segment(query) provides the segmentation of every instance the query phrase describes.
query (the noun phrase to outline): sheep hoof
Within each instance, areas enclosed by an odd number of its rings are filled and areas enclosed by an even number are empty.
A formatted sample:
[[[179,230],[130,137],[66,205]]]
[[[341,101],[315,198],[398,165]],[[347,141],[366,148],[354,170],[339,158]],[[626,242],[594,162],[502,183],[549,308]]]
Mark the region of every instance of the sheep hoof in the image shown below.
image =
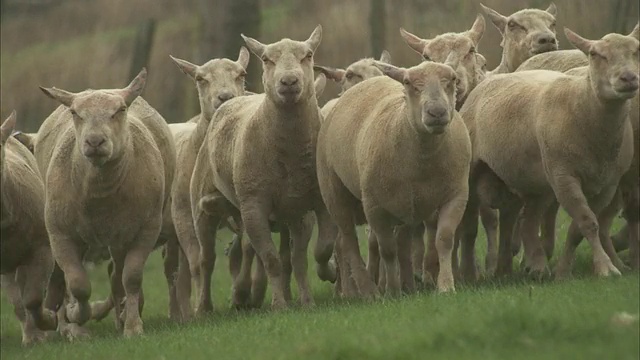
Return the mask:
[[[54,331],[57,329],[58,325],[57,317],[56,313],[48,309],[43,309],[42,312],[42,319],[37,325],[40,330],[47,331],[47,330]]]
[[[61,335],[68,339],[69,341],[84,340],[90,338],[90,332],[86,329],[74,323],[70,323],[61,327],[60,331]]]
[[[306,297],[301,297],[300,301],[303,308],[310,308],[315,307],[315,303],[313,299],[313,298],[305,296]]]
[[[335,265],[335,263],[330,261],[326,265],[322,265],[318,264],[317,269],[317,274],[319,278],[323,281],[327,281],[331,283],[335,283],[337,279],[337,269]]]
[[[39,329],[34,329],[30,331],[23,333],[22,344],[23,347],[29,347],[37,344],[43,342],[49,338],[49,334],[46,332]]]
[[[106,317],[110,313],[112,306],[109,300],[100,301],[92,302],[90,306],[91,308],[91,315],[92,319],[96,321],[100,321]]]
[[[282,310],[287,308],[287,304],[286,301],[282,300],[280,300],[274,297],[272,300],[271,309],[275,311]]]
[[[137,319],[131,322],[133,322],[133,324],[132,324],[128,322],[125,324],[124,332],[124,336],[125,338],[129,338],[138,336],[143,335],[143,323],[141,319]]]
[[[594,271],[596,276],[601,277],[607,277],[611,275],[621,275],[621,272],[609,261],[605,262],[598,262],[594,264]]]
[[[87,322],[91,317],[91,306],[82,306],[77,302],[67,304],[67,317],[71,323],[75,323],[81,325]]]

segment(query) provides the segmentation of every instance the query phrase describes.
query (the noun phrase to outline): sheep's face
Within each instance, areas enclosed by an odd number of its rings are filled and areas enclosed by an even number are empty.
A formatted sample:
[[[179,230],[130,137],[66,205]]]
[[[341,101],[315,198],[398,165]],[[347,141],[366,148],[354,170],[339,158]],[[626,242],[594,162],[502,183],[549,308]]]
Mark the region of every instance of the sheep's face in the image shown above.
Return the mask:
[[[507,17],[500,14],[494,10],[482,5],[485,11],[502,35],[502,41],[501,45],[509,68],[513,71],[525,61],[534,55],[558,49],[558,41],[555,28],[556,21],[555,17],[557,12],[556,7],[553,3],[545,10],[531,9],[521,10]]]
[[[330,79],[340,84],[343,92],[357,84],[367,79],[377,76],[383,76],[382,72],[374,65],[375,60],[371,58],[366,58],[357,61],[348,66],[346,69],[331,68],[322,66],[314,66],[314,69],[323,73]],[[382,53],[379,62],[390,63],[390,55],[385,49]]]
[[[6,143],[9,138],[15,127],[16,121],[16,114],[14,110],[8,118],[4,121],[0,127],[0,177],[1,179],[4,172],[5,160],[5,155]]]
[[[565,33],[569,41],[580,50],[589,56],[589,71],[592,85],[601,98],[612,100],[633,98],[638,93],[639,83],[639,76],[638,71],[639,65],[640,43],[638,39],[640,31],[637,24],[631,34],[627,36],[614,33],[608,34],[599,40],[586,40],[565,27]]]
[[[304,42],[287,39],[283,39],[275,43],[266,45],[261,43],[254,39],[242,35],[249,49],[262,60],[263,68],[263,84],[266,96],[275,103],[281,105],[287,105],[296,104],[301,101],[315,97],[313,66],[313,55],[321,40],[322,29],[319,24],[309,38]]]
[[[437,135],[445,132],[455,112],[457,75],[453,68],[447,63],[443,64],[431,62],[425,62],[408,69],[398,68],[391,65],[378,65],[384,74],[403,84],[409,115],[409,120],[415,129]]]
[[[123,152],[128,143],[129,137],[127,111],[132,102],[139,96],[143,89],[146,81],[146,68],[124,89],[89,90],[76,94],[54,88],[41,88],[45,94],[57,100],[67,107],[74,124],[77,150],[93,165],[99,167],[111,160],[117,159]]]
[[[402,36],[406,43],[415,51],[422,55],[424,61],[431,61],[441,63],[448,61],[455,70],[457,74],[457,82],[456,86],[457,94],[457,108],[460,108],[468,95],[484,77],[480,78],[476,75],[481,71],[482,64],[478,60],[476,49],[485,29],[485,22],[484,17],[478,15],[471,29],[462,33],[448,33],[440,35],[432,39],[422,39],[410,33],[403,29],[400,30]]]
[[[209,61],[203,65],[198,66],[183,60],[171,57],[176,64],[183,72],[191,77],[196,83],[202,113],[205,119],[210,120],[214,113],[221,104],[237,96],[243,95],[245,90],[245,82],[246,70],[249,60],[249,55],[248,51],[245,47],[241,47],[239,57],[237,61],[233,61],[228,59],[214,59]]]

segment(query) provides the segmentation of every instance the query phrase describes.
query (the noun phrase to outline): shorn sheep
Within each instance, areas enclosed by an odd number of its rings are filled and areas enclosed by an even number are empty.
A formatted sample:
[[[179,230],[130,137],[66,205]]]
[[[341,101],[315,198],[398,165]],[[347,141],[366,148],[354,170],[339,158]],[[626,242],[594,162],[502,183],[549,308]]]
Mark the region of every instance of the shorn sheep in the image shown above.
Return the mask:
[[[375,59],[371,58],[363,58],[349,65],[346,69],[334,68],[318,65],[314,65],[314,70],[321,72],[328,78],[340,84],[341,90],[339,96],[354,85],[369,78],[383,75],[381,71],[374,65]],[[328,101],[322,108],[321,112],[324,118],[334,106],[338,99],[338,97]],[[386,63],[391,63],[391,57],[388,51],[384,50],[382,51],[379,61]]]
[[[313,304],[306,273],[307,264],[306,251],[311,232],[305,217],[311,210],[315,212],[319,228],[315,251],[318,274],[322,280],[335,280],[335,270],[330,264],[336,227],[330,220],[319,193],[315,166],[315,145],[321,117],[316,100],[313,77],[313,55],[321,40],[322,29],[319,25],[305,42],[286,39],[267,45],[243,36],[248,47],[263,63],[263,83],[266,93],[235,98],[220,107],[214,116],[206,138],[198,154],[191,184],[191,191],[194,222],[202,250],[203,263],[212,271],[215,262],[214,237],[217,223],[230,212],[239,213],[251,244],[265,267],[272,290],[272,308],[287,307],[282,263],[271,239],[271,226],[274,221],[281,229],[285,226],[291,235],[292,251],[291,260],[302,303],[308,305]],[[234,288],[234,297],[248,293],[245,289]],[[246,300],[234,298],[234,303],[241,303]]]
[[[22,345],[29,345],[44,340],[46,330],[56,330],[57,326],[56,314],[50,310],[43,308],[43,300],[49,277],[52,271],[54,262],[44,221],[44,185],[33,154],[17,140],[11,136],[16,124],[16,115],[15,111],[0,125],[0,146],[1,216],[0,220],[1,240],[0,244],[1,264],[0,270],[2,287],[13,306],[22,328]]]
[[[470,131],[474,155],[471,184],[482,171],[495,179],[492,185],[508,198],[516,195],[523,203],[521,214],[522,222],[518,230],[528,253],[525,259],[527,269],[541,276],[547,268],[545,253],[538,240],[538,229],[543,211],[556,198],[573,220],[569,230],[565,252],[556,269],[556,275],[560,277],[569,275],[576,245],[582,236],[586,237],[593,251],[594,272],[601,277],[620,273],[603,249],[600,239],[603,235],[597,217],[613,198],[620,178],[630,167],[633,155],[633,135],[631,125],[627,118],[630,99],[636,95],[638,87],[638,27],[630,35],[610,34],[597,41],[587,40],[565,28],[565,34],[571,43],[582,52],[589,55],[589,72],[580,76],[573,76],[554,71],[536,70],[492,76],[476,88],[460,111]],[[510,253],[510,242],[500,242],[500,252]],[[474,225],[463,221],[465,232],[474,230]],[[507,263],[498,265],[510,272],[511,256]],[[474,206],[470,196],[468,211],[473,211]]]
[[[455,96],[457,76],[452,66],[431,62],[424,62],[408,70],[381,63],[377,64],[386,76],[373,78],[359,83],[343,94],[323,124],[318,139],[317,167],[321,192],[330,213],[339,228],[339,268],[349,270],[361,297],[371,297],[377,294],[373,281],[366,271],[359,251],[355,226],[366,221],[377,236],[387,276],[386,291],[391,294],[398,294],[402,287],[410,292],[413,287],[413,274],[407,252],[411,226],[424,222],[437,223],[437,247],[440,267],[436,286],[440,292],[455,291],[451,260],[455,230],[463,214],[468,194],[468,174],[471,157],[471,146],[467,131],[455,108]],[[393,233],[396,226],[400,226],[397,231],[397,244]],[[404,257],[405,261],[398,261],[398,257]]]
[[[481,4],[480,5],[502,36],[501,46],[503,50],[500,64],[493,70],[489,72],[489,75],[513,72],[525,61],[534,55],[558,49],[558,42],[555,29],[557,8],[552,2],[546,10],[532,9],[524,9],[514,13],[509,16],[505,16],[490,8]]]
[[[165,206],[168,200],[175,170],[175,145],[165,120],[139,96],[144,88],[147,73],[144,68],[129,85],[122,89],[86,90],[77,94],[55,88],[41,88],[44,93],[62,104],[44,122],[38,132],[35,153],[39,168],[44,175],[46,192],[45,221],[54,257],[64,274],[65,282],[73,298],[61,310],[70,323],[81,325],[91,318],[90,296],[91,284],[82,263],[83,252],[90,246],[104,246],[109,248],[114,266],[111,282],[111,294],[115,308],[116,326],[126,337],[143,334],[143,324],[140,314],[143,305],[142,284],[143,267],[160,234]]]
[[[630,106],[629,116],[634,132],[634,159],[628,172],[622,177],[620,187],[622,198],[623,213],[627,223],[617,236],[620,244],[614,249],[608,238],[605,244],[605,250],[617,267],[621,262],[615,252],[631,245],[630,259],[632,267],[637,269],[639,265],[638,252],[634,249],[632,244],[637,244],[640,237],[638,208],[640,208],[640,198],[638,180],[640,171],[639,166],[640,140],[639,94],[635,95]],[[523,71],[537,69],[553,70],[573,74],[579,74],[588,70],[588,57],[581,50],[573,49],[571,50],[563,50],[536,55],[522,64],[517,71]],[[611,217],[617,215],[619,205],[616,200],[609,209]],[[550,255],[547,249],[553,250],[553,243],[544,245],[548,256]],[[628,227],[635,229],[630,234]],[[516,236],[515,241],[520,240]]]
[[[485,78],[486,68],[486,59],[477,52],[479,43],[485,31],[486,25],[484,17],[478,14],[470,30],[458,33],[451,32],[442,34],[430,39],[423,39],[401,28],[400,33],[406,43],[426,61],[443,62],[451,56],[451,63],[455,68],[457,74],[456,93],[456,111],[460,108],[471,91]],[[487,234],[488,246],[487,267],[490,268],[497,253],[496,247],[497,235],[495,230],[497,218],[492,211],[483,211],[481,215]],[[424,254],[424,229],[421,225],[414,229],[414,237],[412,253],[412,260],[414,272],[421,273],[423,264],[422,258]],[[438,261],[435,246],[435,229],[430,229],[430,236],[428,236],[427,260],[427,271],[434,278],[437,274]],[[454,248],[453,268],[457,269],[457,244]]]
[[[201,113],[185,124],[173,124],[169,127],[180,127],[175,129],[177,158],[176,176],[173,185],[171,200],[171,212],[174,226],[180,244],[186,255],[191,276],[198,292],[202,290],[203,281],[200,269],[202,265],[200,261],[200,247],[193,222],[191,206],[190,185],[197,154],[203,142],[212,117],[220,105],[235,97],[245,95],[245,81],[246,71],[250,58],[249,52],[245,47],[241,47],[237,61],[224,58],[213,59],[204,64],[199,66],[178,58],[170,57],[180,70],[191,78],[195,83],[197,88]],[[184,321],[191,316],[190,295],[190,287],[183,286],[178,293],[181,310],[181,317]],[[198,297],[198,303],[211,301],[200,293]],[[232,257],[231,262],[237,261]]]

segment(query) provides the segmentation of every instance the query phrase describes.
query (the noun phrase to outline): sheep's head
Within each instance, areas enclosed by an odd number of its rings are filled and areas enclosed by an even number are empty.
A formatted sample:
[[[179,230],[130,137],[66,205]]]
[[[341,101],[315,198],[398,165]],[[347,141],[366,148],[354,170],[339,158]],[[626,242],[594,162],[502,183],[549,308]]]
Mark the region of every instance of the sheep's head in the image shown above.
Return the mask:
[[[639,86],[639,64],[640,44],[639,40],[640,34],[639,23],[628,36],[614,33],[607,34],[601,40],[587,40],[565,27],[565,35],[570,42],[589,57],[589,71],[592,84],[596,92],[605,99],[628,99],[633,97],[637,94]]]
[[[145,67],[127,87],[120,89],[86,90],[79,93],[72,93],[61,89],[40,87],[45,94],[66,106],[72,117],[76,136],[76,146],[84,157],[95,166],[99,167],[111,160],[116,159],[123,153],[129,138],[127,114],[128,108],[142,92],[145,86],[147,73]]]
[[[249,49],[262,60],[263,70],[262,80],[266,96],[275,103],[281,105],[295,104],[301,101],[315,97],[314,90],[313,55],[321,41],[322,33],[322,28],[319,24],[306,41],[297,41],[285,38],[275,43],[265,45],[252,38],[241,35]]]
[[[503,55],[511,72],[513,71],[525,61],[534,55],[558,49],[558,42],[555,29],[557,8],[552,2],[546,10],[532,9],[524,9],[514,13],[508,17],[502,15],[496,11],[481,4],[480,5],[502,35]]]
[[[221,104],[237,96],[243,95],[245,90],[245,78],[250,56],[248,51],[245,47],[241,47],[237,61],[233,61],[225,58],[219,59],[213,59],[200,66],[191,63],[187,61],[170,56],[177,66],[196,83],[201,109],[205,119],[210,120],[214,113]]]
[[[476,52],[477,46],[483,35],[485,28],[485,21],[483,15],[478,15],[472,27],[468,31],[460,33],[448,33],[440,35],[432,39],[423,39],[401,28],[400,33],[407,44],[427,61],[432,61],[442,63],[449,58],[451,66],[456,70],[458,81],[456,85],[457,91],[457,108],[460,108],[468,95],[475,87],[479,82],[476,75],[481,65],[477,62]]]
[[[0,178],[4,171],[6,142],[11,135],[15,127],[16,123],[16,114],[15,109],[9,116],[2,124],[0,127]]]
[[[347,90],[358,83],[370,78],[383,75],[381,71],[374,65],[375,60],[371,58],[366,58],[357,61],[348,66],[346,69],[333,68],[315,65],[314,69],[323,73],[330,79],[340,84],[343,92]],[[379,61],[385,63],[390,63],[391,57],[388,51],[384,50],[381,55]]]
[[[415,129],[437,135],[445,132],[455,113],[457,74],[447,59],[444,64],[432,62],[424,62],[408,69],[396,67],[388,64],[376,63],[384,74],[403,84],[410,120]]]

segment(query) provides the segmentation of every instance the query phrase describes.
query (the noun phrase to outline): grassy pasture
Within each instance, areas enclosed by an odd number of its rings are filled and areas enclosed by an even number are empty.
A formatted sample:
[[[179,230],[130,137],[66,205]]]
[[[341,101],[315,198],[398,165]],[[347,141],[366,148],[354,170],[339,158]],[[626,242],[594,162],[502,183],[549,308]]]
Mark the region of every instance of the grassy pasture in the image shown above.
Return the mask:
[[[218,259],[214,276],[214,294],[215,314],[180,326],[167,320],[168,299],[160,252],[153,253],[146,266],[144,279],[145,307],[143,314],[145,336],[127,341],[116,333],[111,315],[102,321],[87,324],[94,338],[86,342],[69,343],[58,336],[46,343],[27,349],[20,346],[20,327],[6,298],[2,296],[0,321],[1,329],[0,356],[3,360],[16,359],[202,359],[559,359],[639,359],[640,333],[638,322],[625,325],[610,321],[619,312],[638,313],[640,302],[638,273],[627,273],[618,278],[597,279],[590,276],[590,250],[584,241],[579,249],[572,281],[535,283],[520,276],[508,279],[485,281],[475,285],[457,284],[457,294],[437,295],[430,290],[396,299],[384,299],[373,302],[334,300],[331,285],[319,281],[312,266],[308,269],[317,306],[312,309],[295,308],[276,313],[268,311],[269,292],[263,309],[246,313],[229,310],[230,282],[226,258],[222,251],[231,235],[222,231],[218,236]],[[92,300],[102,298],[109,293],[105,263],[91,270],[93,289]],[[558,255],[569,223],[563,212],[558,219]],[[484,235],[482,230],[478,245],[479,255],[484,257]]]

